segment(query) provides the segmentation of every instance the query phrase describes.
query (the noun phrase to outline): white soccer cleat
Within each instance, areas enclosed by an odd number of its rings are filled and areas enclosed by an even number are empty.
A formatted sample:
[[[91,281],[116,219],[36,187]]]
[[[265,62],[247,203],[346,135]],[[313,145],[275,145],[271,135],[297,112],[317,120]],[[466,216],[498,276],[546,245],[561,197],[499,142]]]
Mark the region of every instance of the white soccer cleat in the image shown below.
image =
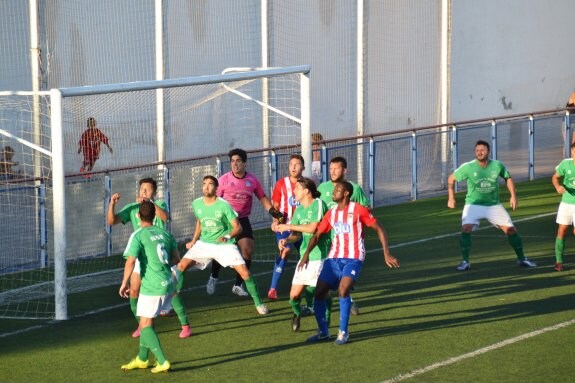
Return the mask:
[[[522,260],[517,262],[518,265],[521,266],[532,268],[537,266],[536,263],[527,258],[525,258]]]
[[[240,286],[234,285],[232,289],[232,293],[237,295],[241,297],[247,297],[250,295],[242,288],[241,284]]]
[[[456,270],[458,271],[462,271],[469,270],[470,268],[470,263],[464,260],[457,266]]]
[[[216,287],[218,280],[217,278],[213,278],[211,275],[206,286],[206,290],[209,295],[213,295],[215,293]]]
[[[263,305],[256,306],[256,308],[257,312],[261,315],[265,315],[269,314],[269,310],[266,305],[262,304]]]
[[[342,345],[347,343],[349,339],[349,335],[348,333],[341,330],[339,330],[338,333],[335,343],[337,345]]]

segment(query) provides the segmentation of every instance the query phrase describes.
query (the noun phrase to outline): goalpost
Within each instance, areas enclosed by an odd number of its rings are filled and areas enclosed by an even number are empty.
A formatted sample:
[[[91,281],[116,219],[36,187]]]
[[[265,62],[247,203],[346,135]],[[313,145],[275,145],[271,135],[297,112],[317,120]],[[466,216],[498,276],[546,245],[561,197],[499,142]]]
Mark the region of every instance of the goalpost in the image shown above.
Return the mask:
[[[44,179],[30,182],[44,183],[37,187],[39,205],[45,205],[44,218],[38,215],[47,229],[33,229],[46,235],[46,243],[38,247],[47,253],[45,263],[35,262],[25,267],[18,261],[9,269],[0,262],[0,317],[67,319],[72,298],[86,290],[117,283],[123,263],[121,253],[132,231],[131,227],[120,225],[111,228],[106,225],[107,202],[112,192],[120,192],[122,196],[119,207],[134,201],[138,179],[149,176],[158,180],[158,195],[169,203],[171,231],[180,242],[194,232],[190,202],[201,195],[201,179],[208,174],[216,175],[227,170],[227,153],[231,148],[240,147],[246,150],[264,150],[285,156],[295,151],[301,152],[307,162],[311,164],[311,151],[309,65],[283,68],[255,69],[242,68],[240,72],[176,79],[56,89],[42,95],[50,102],[41,108],[48,153],[44,153]],[[87,128],[89,118],[95,118],[96,126],[107,139],[112,151],[102,142],[91,171],[79,172],[86,159],[78,153],[80,136]],[[270,175],[274,170],[254,158],[250,171],[266,178],[264,187],[271,188]],[[37,296],[44,296],[44,310],[31,309],[29,303]],[[44,270],[43,277],[22,277]],[[6,121],[17,121],[23,117],[15,114]],[[28,172],[34,174],[34,159],[30,157],[31,167]],[[29,293],[28,299],[18,298],[24,290]],[[4,129],[16,139],[20,133]],[[3,309],[8,306],[16,308],[9,312]],[[0,111],[3,107],[3,99],[0,93]]]

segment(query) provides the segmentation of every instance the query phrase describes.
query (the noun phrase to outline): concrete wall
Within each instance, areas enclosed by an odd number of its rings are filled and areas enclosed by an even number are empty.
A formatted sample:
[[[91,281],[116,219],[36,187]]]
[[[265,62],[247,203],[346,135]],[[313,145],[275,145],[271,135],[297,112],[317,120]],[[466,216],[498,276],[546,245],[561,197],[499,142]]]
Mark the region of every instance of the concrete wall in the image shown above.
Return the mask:
[[[573,44],[575,29],[573,18],[575,0],[542,1],[538,0],[488,0],[476,1],[452,0],[452,40],[450,78],[450,120],[454,121],[506,115],[559,108],[564,106],[571,92],[575,90],[575,50]]]

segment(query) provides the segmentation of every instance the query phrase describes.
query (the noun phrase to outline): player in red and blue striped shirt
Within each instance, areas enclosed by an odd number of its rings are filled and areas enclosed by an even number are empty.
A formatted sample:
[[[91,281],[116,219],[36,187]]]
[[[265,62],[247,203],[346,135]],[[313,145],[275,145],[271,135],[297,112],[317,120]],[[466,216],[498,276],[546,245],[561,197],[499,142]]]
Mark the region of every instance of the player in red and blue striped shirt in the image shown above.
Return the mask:
[[[369,210],[357,203],[349,201],[353,191],[353,185],[346,181],[341,181],[335,184],[332,199],[337,205],[327,212],[310,241],[308,247],[297,268],[307,267],[310,252],[317,244],[320,237],[332,231],[333,235],[331,248],[327,259],[324,264],[317,283],[314,300],[314,310],[319,329],[318,333],[308,338],[307,342],[316,342],[329,339],[328,324],[326,320],[326,300],[330,290],[338,290],[340,305],[340,325],[338,334],[335,344],[340,345],[347,343],[349,337],[348,328],[351,306],[350,292],[361,271],[365,257],[364,228],[369,227],[375,230],[382,246],[385,262],[388,267],[395,268],[399,267],[399,261],[390,254],[386,232]]]
[[[277,181],[274,187],[271,198],[273,206],[283,214],[283,223],[289,224],[293,216],[295,209],[299,206],[299,202],[296,200],[294,192],[295,186],[305,167],[303,157],[298,154],[292,154],[288,164],[289,175]],[[299,248],[300,242],[296,244],[291,243],[284,247],[275,261],[271,283],[268,292],[268,298],[273,300],[277,299],[277,290],[280,278],[283,273],[290,254],[294,247]],[[284,232],[276,232],[276,240],[279,244],[279,241],[286,238],[291,234],[289,230]],[[274,224],[278,224],[275,219]],[[272,225],[272,229],[275,229],[274,225]]]

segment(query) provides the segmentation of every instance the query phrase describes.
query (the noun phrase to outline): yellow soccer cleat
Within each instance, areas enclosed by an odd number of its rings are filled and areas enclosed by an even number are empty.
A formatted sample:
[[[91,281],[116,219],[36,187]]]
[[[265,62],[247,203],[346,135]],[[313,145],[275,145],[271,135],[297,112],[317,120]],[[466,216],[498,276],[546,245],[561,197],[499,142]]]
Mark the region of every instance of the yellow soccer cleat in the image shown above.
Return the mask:
[[[151,370],[152,373],[168,372],[170,370],[171,366],[170,362],[167,359],[162,365],[158,364],[153,368]]]
[[[121,366],[121,370],[126,371],[136,369],[144,369],[148,368],[149,364],[148,360],[144,361],[140,360],[137,356],[136,358],[132,359],[129,363]]]

